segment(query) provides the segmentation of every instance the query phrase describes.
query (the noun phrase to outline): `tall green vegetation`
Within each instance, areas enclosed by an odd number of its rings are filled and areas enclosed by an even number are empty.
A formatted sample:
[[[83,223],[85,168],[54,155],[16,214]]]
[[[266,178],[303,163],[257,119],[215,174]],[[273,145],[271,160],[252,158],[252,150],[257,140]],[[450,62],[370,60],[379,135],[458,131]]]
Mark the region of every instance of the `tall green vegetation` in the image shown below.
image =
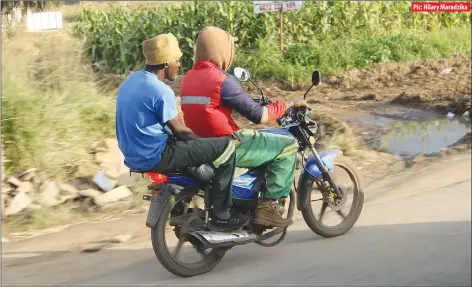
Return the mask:
[[[64,32],[43,34],[19,33],[12,39],[4,39],[2,46],[2,121],[1,125],[2,141],[5,147],[5,156],[9,161],[6,165],[7,170],[15,172],[34,167],[49,174],[64,178],[73,175],[79,165],[85,165],[94,159],[87,151],[92,143],[105,137],[114,135],[114,98],[108,97],[97,89],[94,76],[89,66],[81,64],[81,43]]]
[[[279,37],[279,19],[277,13],[254,14],[252,1],[197,1],[187,2],[179,7],[171,7],[157,10],[147,9],[139,11],[131,11],[120,7],[106,12],[83,10],[80,22],[76,27],[76,34],[86,39],[86,52],[95,66],[100,72],[122,74],[131,71],[142,65],[141,43],[145,39],[160,33],[171,32],[179,39],[183,54],[183,66],[184,72],[193,65],[193,54],[198,31],[206,25],[214,25],[226,30],[238,38],[237,49],[241,59],[247,59],[246,55],[254,55],[261,60],[262,56],[254,51],[260,52],[269,46],[273,52],[272,59],[263,59],[269,62],[283,60],[293,66],[287,70],[307,67],[307,63],[323,62],[324,52],[328,51],[330,59],[329,63],[335,66],[331,71],[365,65],[386,60],[404,60],[395,49],[404,44],[409,48],[422,43],[422,35],[426,32],[467,26],[470,13],[410,13],[410,2],[380,2],[334,1],[316,2],[306,1],[302,10],[284,12],[284,38],[287,51],[282,54],[277,52],[277,45]],[[358,44],[362,46],[354,59],[342,59],[352,57],[344,53],[345,49]],[[335,57],[328,49],[334,49],[339,52]],[[462,43],[470,42],[470,36],[463,39]],[[410,31],[409,35],[402,35],[405,30]],[[387,51],[386,46],[395,50]],[[407,53],[415,54],[415,50]],[[337,64],[338,60],[344,63]]]

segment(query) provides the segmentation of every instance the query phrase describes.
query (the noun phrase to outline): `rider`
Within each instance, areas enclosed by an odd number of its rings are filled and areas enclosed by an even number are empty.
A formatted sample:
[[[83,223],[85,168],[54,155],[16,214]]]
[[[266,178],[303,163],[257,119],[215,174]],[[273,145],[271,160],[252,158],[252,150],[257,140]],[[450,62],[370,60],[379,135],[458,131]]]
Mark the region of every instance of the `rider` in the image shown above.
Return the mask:
[[[257,205],[255,217],[255,224],[267,226],[285,227],[292,224],[292,220],[281,216],[277,207],[277,200],[289,195],[293,183],[296,161],[297,143],[294,138],[283,135],[259,132],[254,130],[245,129],[241,130],[232,117],[233,109],[241,114],[253,123],[266,123],[274,121],[283,115],[289,107],[305,105],[305,102],[287,103],[279,101],[263,106],[252,99],[243,89],[237,80],[226,72],[232,63],[234,56],[234,39],[226,32],[216,27],[208,26],[199,33],[196,44],[196,54],[195,65],[186,75],[180,86],[180,94],[182,98],[181,106],[186,124],[193,132],[202,137],[233,137],[240,140],[241,144],[236,147],[236,167],[249,168],[266,165],[267,169],[267,188],[264,200]]]
[[[213,206],[211,225],[219,230],[235,230],[245,225],[249,219],[230,210],[231,198],[231,188],[235,167],[235,140],[223,138],[200,138],[187,128],[178,114],[175,95],[172,89],[164,83],[164,79],[174,80],[180,66],[180,59],[182,55],[177,40],[172,33],[158,35],[143,42],[143,51],[146,61],[146,65],[144,69],[133,73],[127,77],[119,88],[116,107],[116,131],[119,147],[125,158],[125,165],[133,169],[165,173],[174,171],[181,168],[198,166],[207,163],[212,163],[215,168],[215,174],[212,184],[211,198]]]

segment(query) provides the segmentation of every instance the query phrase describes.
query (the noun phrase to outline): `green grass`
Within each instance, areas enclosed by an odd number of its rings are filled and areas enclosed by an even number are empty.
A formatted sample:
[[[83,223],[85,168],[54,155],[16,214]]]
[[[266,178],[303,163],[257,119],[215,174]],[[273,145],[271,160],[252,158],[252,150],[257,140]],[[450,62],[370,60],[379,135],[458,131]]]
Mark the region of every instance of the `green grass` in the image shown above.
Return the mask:
[[[437,59],[463,53],[470,53],[471,39],[471,27],[449,29],[429,32],[410,30],[403,30],[388,34],[384,33],[375,35],[363,35],[318,41],[314,40],[305,44],[294,44],[289,46],[281,53],[276,43],[263,39],[254,50],[237,51],[235,65],[247,68],[255,79],[268,79],[282,83],[287,88],[298,89],[310,83],[311,72],[315,69],[320,70],[323,75],[334,75],[354,68],[366,68],[381,62],[403,62],[417,60]]]
[[[37,34],[18,33],[13,39],[4,39],[2,50],[2,138],[8,163],[6,169],[16,172],[33,167],[60,178],[71,177],[77,166],[93,160],[88,150],[92,142],[114,135],[114,98],[101,93],[96,87],[94,75],[90,67],[82,63],[82,44],[65,32]]]

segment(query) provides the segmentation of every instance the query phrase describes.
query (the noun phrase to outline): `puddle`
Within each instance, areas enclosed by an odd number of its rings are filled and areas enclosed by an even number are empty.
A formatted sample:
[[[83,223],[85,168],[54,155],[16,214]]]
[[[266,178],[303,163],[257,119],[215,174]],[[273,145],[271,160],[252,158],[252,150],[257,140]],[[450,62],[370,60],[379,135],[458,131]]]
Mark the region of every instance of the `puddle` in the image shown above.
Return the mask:
[[[470,122],[463,121],[456,119],[440,119],[417,121],[399,121],[388,125],[390,131],[377,143],[377,148],[396,155],[403,156],[421,154],[427,155],[436,153],[452,145],[458,141],[471,130]]]
[[[380,105],[368,108],[374,112],[368,111],[363,112],[355,111],[345,115],[346,121],[353,123],[360,127],[364,132],[362,133],[367,144],[378,150],[397,155],[404,158],[420,154],[434,154],[454,144],[471,131],[471,127],[470,118],[457,115],[450,120],[444,115],[432,112],[404,107]]]

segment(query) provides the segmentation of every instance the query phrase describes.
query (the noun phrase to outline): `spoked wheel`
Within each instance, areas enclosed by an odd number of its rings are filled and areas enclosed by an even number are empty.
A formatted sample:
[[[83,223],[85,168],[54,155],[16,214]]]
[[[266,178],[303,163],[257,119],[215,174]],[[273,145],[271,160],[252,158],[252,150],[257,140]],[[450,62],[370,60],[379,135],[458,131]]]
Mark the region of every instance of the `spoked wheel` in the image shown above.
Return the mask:
[[[344,234],[351,229],[358,219],[363,208],[364,198],[363,186],[360,178],[352,161],[341,155],[336,158],[334,165],[334,180],[343,194],[343,198],[339,200],[333,200],[333,194],[320,185],[318,185],[310,178],[305,186],[309,189],[308,200],[308,205],[306,209],[302,211],[303,216],[308,226],[318,235],[329,238]],[[353,202],[350,205],[349,201]],[[316,208],[318,204],[319,208]]]
[[[151,236],[153,248],[157,258],[164,267],[170,272],[178,276],[185,277],[189,277],[199,275],[210,271],[221,261],[227,249],[211,249],[201,250],[198,246],[198,242],[193,241],[195,245],[189,242],[190,238],[181,232],[182,225],[170,226],[171,217],[175,217],[181,215],[189,214],[189,210],[193,212],[201,209],[196,206],[198,196],[192,194],[180,196],[174,200],[170,200],[162,210],[162,214],[155,227],[151,229]],[[188,230],[202,229],[205,218],[197,217],[188,221]],[[189,205],[194,205],[190,209]]]

